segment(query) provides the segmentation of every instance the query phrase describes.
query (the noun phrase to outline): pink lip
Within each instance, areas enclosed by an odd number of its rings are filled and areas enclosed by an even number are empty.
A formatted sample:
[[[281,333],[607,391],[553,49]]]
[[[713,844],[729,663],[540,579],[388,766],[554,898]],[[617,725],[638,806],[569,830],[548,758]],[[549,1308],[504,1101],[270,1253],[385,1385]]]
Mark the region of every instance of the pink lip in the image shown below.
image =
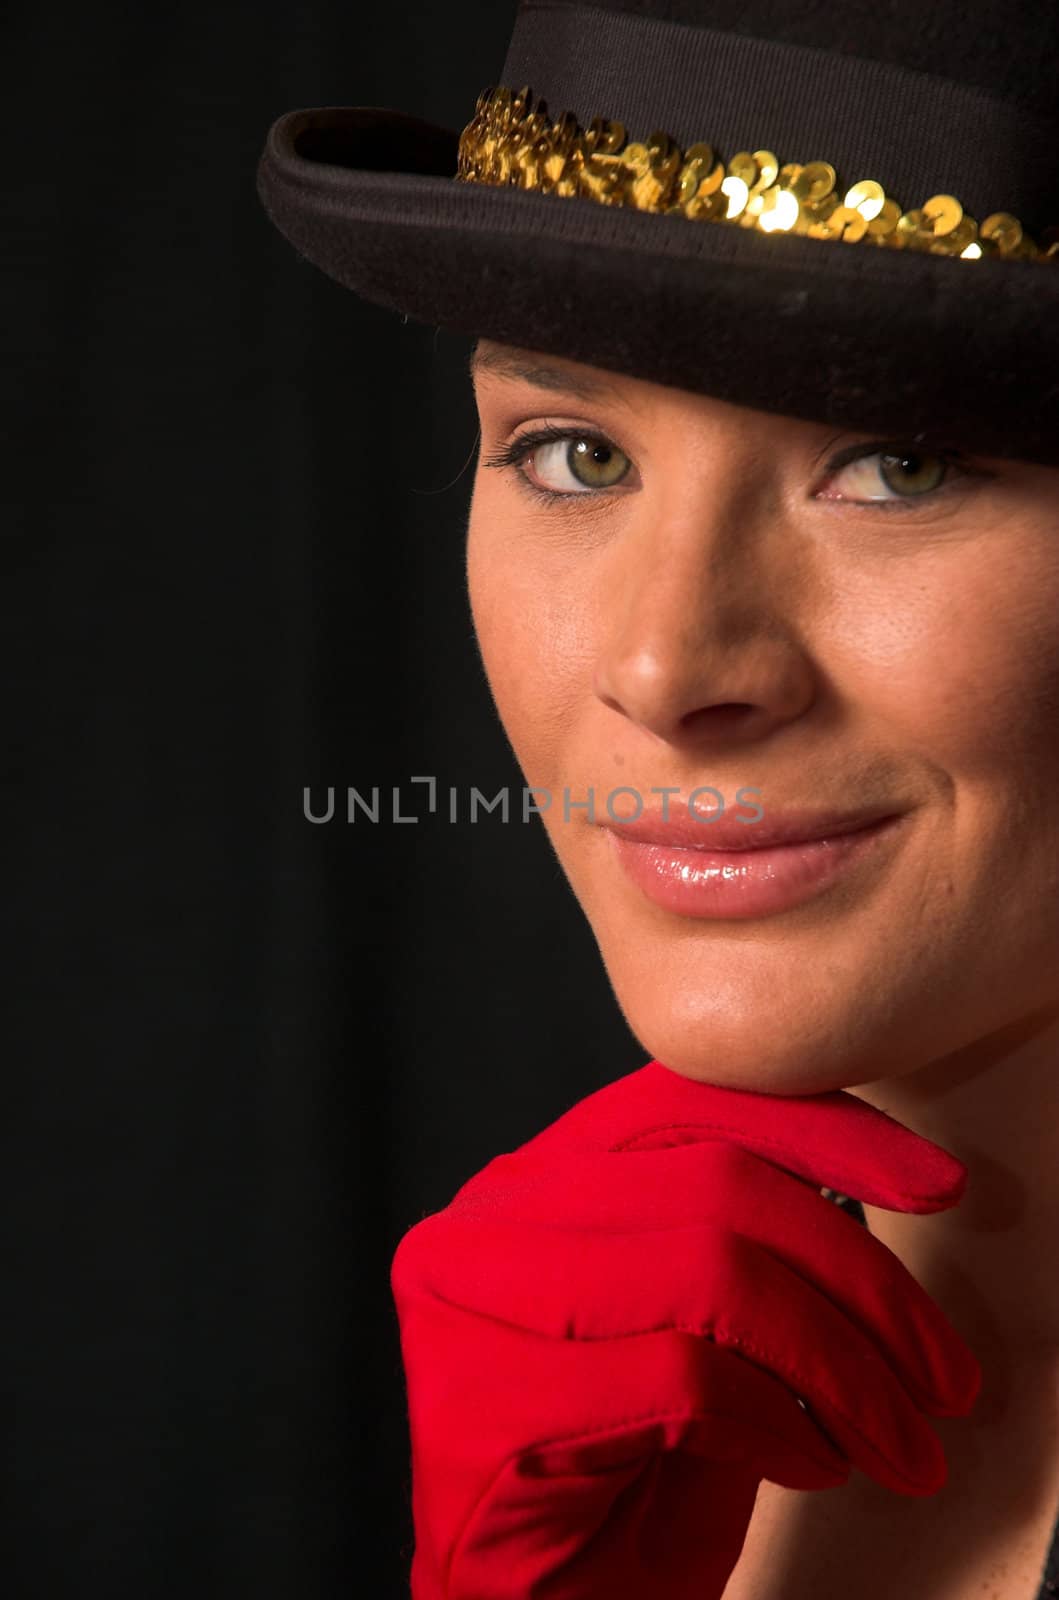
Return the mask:
[[[701,824],[686,816],[663,822],[658,817],[607,827],[618,863],[632,882],[648,897],[663,908],[689,917],[741,919],[771,915],[797,906],[818,893],[855,864],[888,848],[906,814],[890,812],[884,816],[822,819],[804,816],[764,817],[757,823],[731,821],[723,815],[716,824]],[[725,839],[736,836],[738,844],[714,848],[712,838],[722,832]],[[704,829],[710,829],[711,844],[702,843]],[[823,825],[827,832],[806,833]]]
[[[697,804],[693,816],[686,802],[672,802],[668,818],[659,810],[644,812],[636,820],[604,822],[600,824],[636,842],[720,852],[757,850],[769,846],[821,840],[858,830],[897,813],[902,808],[892,805],[856,814],[787,809],[779,814],[758,806],[765,814],[755,819],[728,812],[710,814],[709,806]]]

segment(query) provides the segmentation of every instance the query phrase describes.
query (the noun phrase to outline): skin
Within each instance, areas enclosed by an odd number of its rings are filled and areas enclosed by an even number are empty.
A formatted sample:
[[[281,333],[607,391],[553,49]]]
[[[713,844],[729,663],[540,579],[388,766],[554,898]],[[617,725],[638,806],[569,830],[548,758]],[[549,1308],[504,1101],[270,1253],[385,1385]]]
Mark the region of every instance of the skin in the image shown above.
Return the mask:
[[[723,1086],[794,1096],[846,1088],[958,1155],[971,1169],[967,1195],[956,1209],[923,1218],[866,1209],[868,1223],[938,1301],[983,1362],[984,1386],[974,1419],[937,1424],[963,1504],[1016,1430],[1025,1441],[1025,1409],[1045,1381],[1059,1398],[1059,1173],[1054,1134],[1059,1115],[1059,469],[999,458],[969,458],[933,492],[914,497],[880,477],[878,455],[825,473],[833,450],[873,436],[757,411],[524,350],[517,355],[612,384],[614,396],[589,401],[489,371],[473,373],[482,444],[468,525],[467,582],[483,666],[526,783],[555,797],[541,821],[596,938],[619,1006],[643,1048],[678,1073]],[[612,862],[610,837],[577,809],[564,821],[560,801],[629,785],[656,807],[652,787],[677,786],[681,801],[698,785],[713,784],[734,808],[739,787],[756,786],[762,807],[862,810],[886,801],[909,813],[886,846],[804,905],[745,921],[686,918],[649,902]],[[574,496],[545,505],[522,490],[519,469],[483,465],[513,436],[545,423],[576,426],[618,452],[607,477],[577,476],[566,445],[547,445],[520,469],[539,485]],[[1045,1499],[1059,1488],[1043,1442],[1026,1470]],[[841,1492],[878,1509],[896,1498],[860,1478]],[[900,1502],[912,1518],[942,1504],[952,1485],[926,1503]],[[765,1484],[762,1493],[824,1502]]]

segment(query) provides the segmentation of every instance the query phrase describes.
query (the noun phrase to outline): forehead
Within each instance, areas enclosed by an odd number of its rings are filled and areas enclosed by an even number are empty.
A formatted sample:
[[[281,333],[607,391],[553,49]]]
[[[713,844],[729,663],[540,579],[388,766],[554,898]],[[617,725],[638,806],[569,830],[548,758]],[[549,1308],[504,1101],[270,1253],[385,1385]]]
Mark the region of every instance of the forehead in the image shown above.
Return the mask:
[[[811,441],[823,434],[836,435],[833,426],[740,406],[717,397],[668,386],[546,353],[480,338],[471,353],[467,366],[473,381],[485,390],[494,383],[526,386],[545,393],[600,404],[619,410],[638,422],[665,414],[668,419],[714,428],[727,426],[758,440],[762,449],[775,447],[781,437],[790,442],[792,435]]]
[[[486,376],[510,382],[520,382],[542,390],[570,395],[587,400],[602,400],[625,406],[632,404],[631,391],[637,387],[653,387],[617,374],[524,349],[480,339],[471,354],[468,368],[475,382]]]

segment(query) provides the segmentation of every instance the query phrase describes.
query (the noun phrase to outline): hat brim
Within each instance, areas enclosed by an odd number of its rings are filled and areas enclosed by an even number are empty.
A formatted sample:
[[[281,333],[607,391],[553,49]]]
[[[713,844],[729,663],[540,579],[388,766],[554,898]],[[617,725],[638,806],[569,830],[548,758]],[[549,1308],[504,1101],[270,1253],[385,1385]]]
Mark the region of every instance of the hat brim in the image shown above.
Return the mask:
[[[907,440],[914,434],[979,454],[1059,465],[1059,263],[986,258],[975,261],[774,233],[602,205],[593,200],[456,181],[458,132],[384,108],[326,107],[290,111],[270,128],[257,171],[258,193],[272,222],[301,255],[353,292],[416,322],[552,354],[758,409]]]

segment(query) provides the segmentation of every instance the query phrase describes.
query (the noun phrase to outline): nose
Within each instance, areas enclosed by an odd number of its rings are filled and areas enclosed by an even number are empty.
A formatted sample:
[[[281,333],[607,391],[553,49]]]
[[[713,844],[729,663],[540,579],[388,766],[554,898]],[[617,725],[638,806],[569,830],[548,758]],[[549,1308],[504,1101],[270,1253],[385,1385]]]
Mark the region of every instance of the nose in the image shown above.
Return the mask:
[[[604,705],[668,743],[722,749],[754,742],[803,714],[814,700],[816,678],[804,636],[809,598],[807,560],[797,555],[795,531],[777,524],[783,514],[743,495],[729,502],[708,491],[697,493],[694,504],[677,514],[657,504],[611,548],[612,561],[605,574],[607,631],[595,662],[594,691]]]

